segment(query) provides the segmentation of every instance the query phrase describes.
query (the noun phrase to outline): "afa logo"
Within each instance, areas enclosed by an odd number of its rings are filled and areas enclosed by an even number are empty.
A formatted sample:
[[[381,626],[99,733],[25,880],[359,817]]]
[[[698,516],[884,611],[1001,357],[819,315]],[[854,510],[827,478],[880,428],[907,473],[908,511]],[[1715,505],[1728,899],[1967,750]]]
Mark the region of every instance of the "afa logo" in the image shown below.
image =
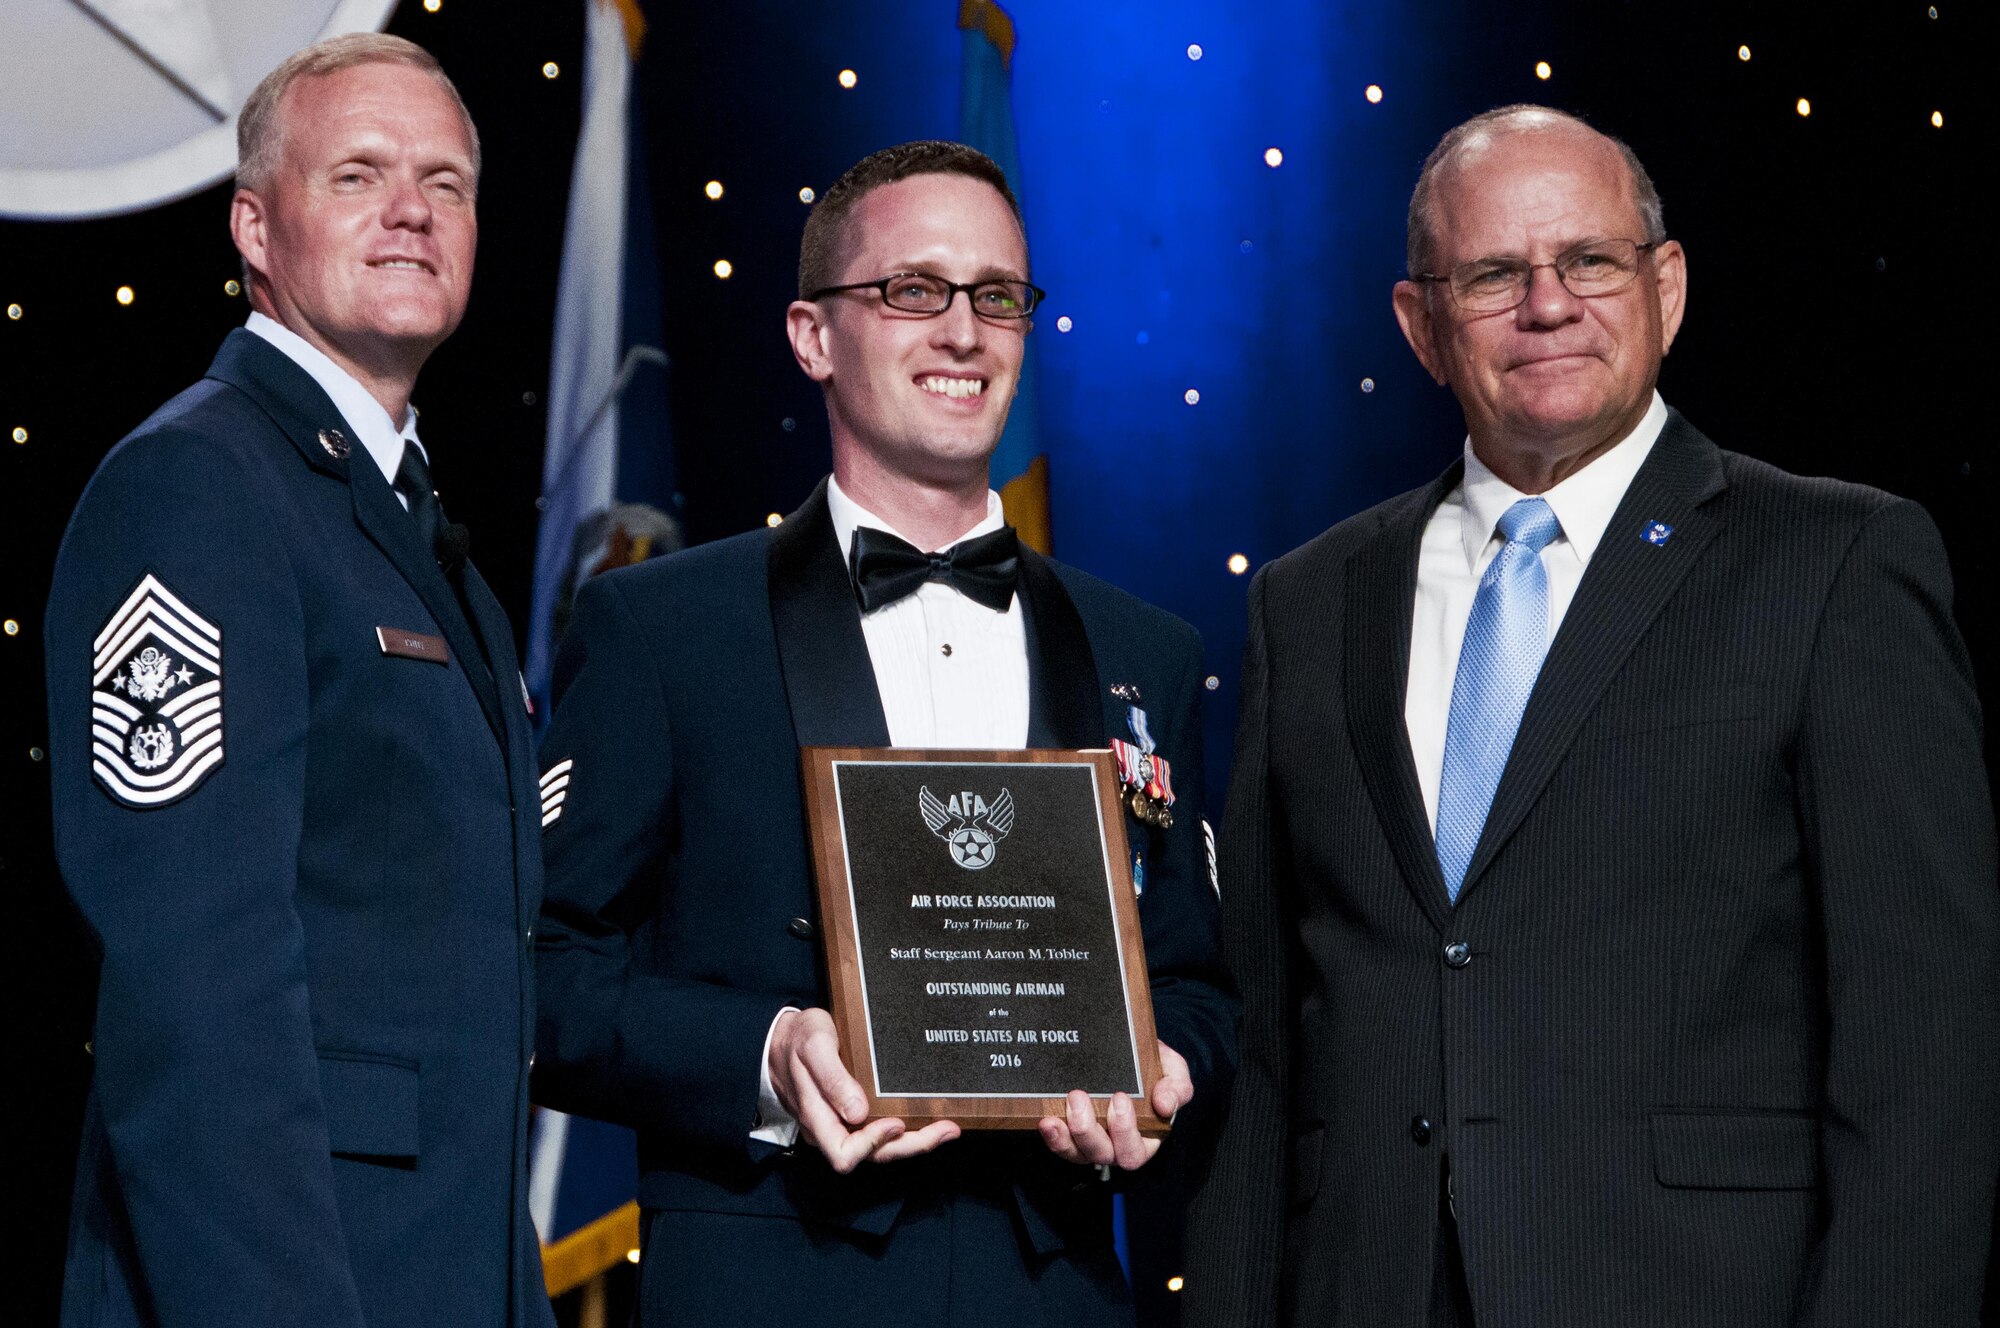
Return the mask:
[[[1015,806],[1009,790],[1003,789],[991,805],[973,791],[953,792],[946,801],[940,799],[925,786],[920,789],[919,808],[924,820],[933,833],[945,841],[954,863],[967,870],[979,870],[991,865],[996,856],[998,843],[1010,833],[1015,819]]]

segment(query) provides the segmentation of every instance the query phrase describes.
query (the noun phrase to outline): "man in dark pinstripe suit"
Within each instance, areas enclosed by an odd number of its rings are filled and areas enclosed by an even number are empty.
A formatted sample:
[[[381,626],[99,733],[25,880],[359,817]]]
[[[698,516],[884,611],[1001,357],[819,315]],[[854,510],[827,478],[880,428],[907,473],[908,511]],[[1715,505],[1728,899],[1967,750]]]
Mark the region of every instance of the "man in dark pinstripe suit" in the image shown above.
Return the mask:
[[[1978,1321],[2000,1155],[2000,888],[1975,697],[1937,531],[1917,505],[1849,484],[1797,478],[1718,448],[1660,400],[1653,384],[1685,307],[1686,256],[1664,233],[1657,194],[1630,150],[1562,113],[1512,106],[1460,125],[1427,160],[1410,209],[1410,278],[1395,288],[1396,315],[1424,366],[1461,401],[1469,433],[1463,460],[1430,485],[1346,521],[1258,574],[1222,866],[1225,940],[1246,1001],[1241,1067],[1218,1153],[1194,1208],[1186,1307],[1188,1324],[1466,1325],[1490,1328],[1969,1327]]]

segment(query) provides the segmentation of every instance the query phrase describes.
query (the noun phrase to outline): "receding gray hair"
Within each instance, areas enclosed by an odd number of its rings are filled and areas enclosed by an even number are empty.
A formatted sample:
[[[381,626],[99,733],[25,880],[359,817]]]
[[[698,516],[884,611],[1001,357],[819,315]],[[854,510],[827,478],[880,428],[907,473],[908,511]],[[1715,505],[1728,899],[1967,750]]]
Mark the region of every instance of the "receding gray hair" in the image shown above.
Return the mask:
[[[402,64],[426,72],[449,94],[462,119],[471,148],[471,164],[475,181],[480,171],[481,155],[478,133],[460,95],[436,58],[416,44],[398,36],[370,32],[341,35],[323,40],[292,54],[261,81],[240,110],[237,125],[238,157],[237,184],[256,193],[266,191],[276,171],[283,147],[283,120],[277,113],[285,93],[300,77],[325,77],[369,62]]]
[[[1589,125],[1579,116],[1544,106],[1520,103],[1488,110],[1449,129],[1425,159],[1409,204],[1406,240],[1406,263],[1411,277],[1427,272],[1431,262],[1435,197],[1439,179],[1476,140],[1502,132],[1537,132],[1565,125],[1581,126],[1607,140],[1617,149],[1627,167],[1646,242],[1657,243],[1666,239],[1663,205],[1651,177],[1628,144]]]

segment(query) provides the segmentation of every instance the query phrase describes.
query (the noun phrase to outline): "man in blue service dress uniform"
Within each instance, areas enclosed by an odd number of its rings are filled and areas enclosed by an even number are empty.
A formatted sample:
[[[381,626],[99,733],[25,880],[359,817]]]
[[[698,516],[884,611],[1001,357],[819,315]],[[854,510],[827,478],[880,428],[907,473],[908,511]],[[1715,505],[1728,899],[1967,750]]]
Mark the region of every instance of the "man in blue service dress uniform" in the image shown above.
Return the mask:
[[[1654,384],[1685,307],[1687,258],[1663,230],[1659,197],[1631,150],[1560,112],[1513,106],[1449,132],[1425,164],[1409,210],[1409,273],[1393,304],[1420,362],[1459,398],[1469,432],[1462,460],[1431,484],[1351,518],[1258,574],[1225,849],[1225,932],[1246,999],[1243,1061],[1213,1170],[1196,1203],[1184,1310],[1191,1328],[1325,1325],[1352,1328],[1970,1328],[1977,1322],[1993,1207],[2000,1099],[2000,898],[1976,693],[1950,614],[1951,583],[1938,533],[1917,505],[1850,484],[1792,476],[1719,448],[1661,400]]]
[[[68,1325],[533,1326],[551,1321],[525,1195],[525,1123],[533,1021],[531,933],[541,885],[532,746],[506,618],[440,511],[408,399],[420,366],[462,316],[474,258],[478,140],[455,91],[430,55],[400,39],[364,34],[311,47],[275,70],[244,107],[232,224],[256,313],[227,339],[205,378],[162,408],[111,453],[81,499],[58,560],[47,623],[57,847],[64,878],[102,950],[93,1084],[80,1159],[63,1306]]]
[[[542,1000],[538,1100],[638,1129],[644,1221],[639,1317],[644,1324],[1060,1325],[1129,1322],[1133,1311],[1113,1253],[1106,1170],[1141,1166],[1153,1153],[1122,1096],[1099,1123],[1081,1092],[1035,1135],[960,1137],[957,1124],[865,1123],[864,1093],[843,1064],[827,1004],[803,811],[801,745],[1090,748],[1149,736],[1178,796],[1169,827],[1128,822],[1143,864],[1142,921],[1164,1066],[1150,1099],[1162,1114],[1215,1097],[1233,1057],[1234,1003],[1218,960],[1216,909],[1201,836],[1200,642],[1183,622],[1017,544],[986,476],[1017,380],[1035,300],[1018,211],[997,167],[962,145],[916,142],[866,158],[826,193],[808,222],[789,334],[800,365],[826,392],[835,475],[780,525],[595,579],[583,589],[557,663],[555,719],[541,749],[549,894],[537,947]]]

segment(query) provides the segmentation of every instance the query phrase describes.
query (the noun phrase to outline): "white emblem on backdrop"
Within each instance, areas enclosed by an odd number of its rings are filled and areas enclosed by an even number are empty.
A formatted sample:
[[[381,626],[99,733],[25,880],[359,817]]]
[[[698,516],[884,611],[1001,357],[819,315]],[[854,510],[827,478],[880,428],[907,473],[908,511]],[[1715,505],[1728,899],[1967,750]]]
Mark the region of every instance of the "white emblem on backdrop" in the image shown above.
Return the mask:
[[[148,573],[113,613],[92,644],[92,770],[102,786],[117,802],[139,809],[162,807],[191,793],[223,760],[222,631]]]
[[[966,870],[979,870],[991,864],[996,856],[998,841],[1010,834],[1015,818],[1015,806],[1009,790],[1003,789],[990,806],[978,794],[968,791],[952,793],[948,800],[941,800],[926,787],[920,789],[919,808],[924,820],[935,835],[945,840],[953,861]]]
[[[235,170],[235,115],[258,82],[290,54],[326,36],[381,28],[395,8],[395,0],[6,0],[0,7],[0,217],[83,218],[138,210],[181,197],[224,180]]]

